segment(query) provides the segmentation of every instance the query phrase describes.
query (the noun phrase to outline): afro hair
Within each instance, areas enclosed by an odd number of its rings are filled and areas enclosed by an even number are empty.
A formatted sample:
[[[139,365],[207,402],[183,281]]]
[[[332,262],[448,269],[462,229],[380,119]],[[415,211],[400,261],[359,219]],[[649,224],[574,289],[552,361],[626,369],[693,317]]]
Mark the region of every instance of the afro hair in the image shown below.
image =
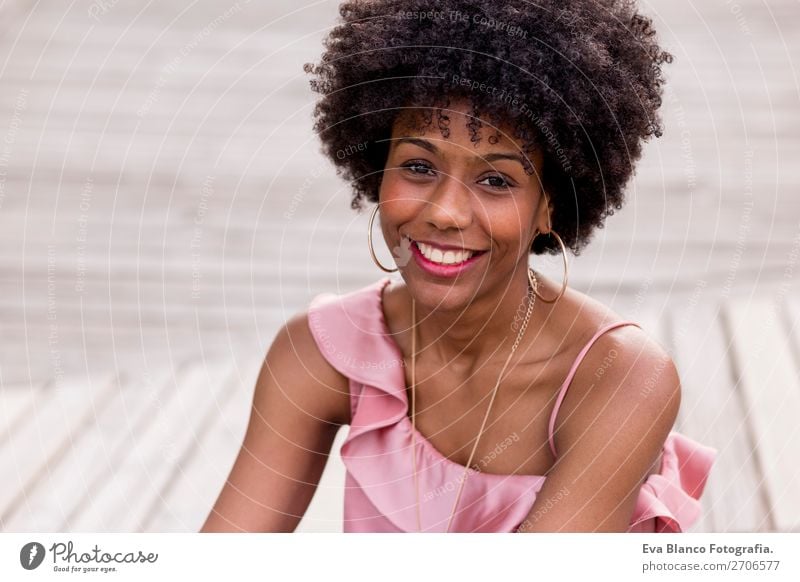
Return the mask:
[[[657,46],[652,20],[640,14],[633,0],[513,0],[489,3],[484,0],[446,0],[433,4],[416,0],[351,0],[340,4],[341,21],[327,34],[320,63],[304,65],[312,88],[320,97],[314,109],[314,128],[339,174],[353,185],[352,209],[362,209],[364,200],[377,203],[393,125],[399,114],[411,107],[421,113],[424,124],[436,123],[445,138],[448,134],[447,108],[453,99],[467,98],[471,106],[469,127],[473,142],[481,139],[481,126],[510,127],[527,154],[540,147],[544,161],[542,181],[552,206],[551,225],[569,249],[579,255],[595,228],[602,228],[606,217],[623,207],[624,189],[641,154],[644,141],[663,132],[658,110],[662,102],[662,63],[672,61],[672,55]],[[561,252],[554,237],[536,237],[530,250],[536,254]]]

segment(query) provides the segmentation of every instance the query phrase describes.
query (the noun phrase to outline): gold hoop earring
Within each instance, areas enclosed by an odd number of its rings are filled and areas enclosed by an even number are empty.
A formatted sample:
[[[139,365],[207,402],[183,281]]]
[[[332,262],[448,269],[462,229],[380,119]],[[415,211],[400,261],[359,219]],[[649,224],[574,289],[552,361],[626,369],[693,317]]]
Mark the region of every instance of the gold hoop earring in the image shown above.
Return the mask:
[[[368,245],[371,256],[373,261],[379,268],[385,272],[390,273],[398,271],[398,268],[390,269],[383,266],[378,259],[373,249],[372,236],[373,223],[379,207],[377,203],[372,212],[369,220],[368,231]]]
[[[552,299],[546,299],[534,289],[534,292],[539,299],[547,303],[554,303],[561,298],[566,290],[568,282],[568,264],[566,247],[558,234],[552,229],[548,234],[555,236],[561,248],[564,266],[564,273],[562,287],[560,291],[556,297]],[[537,232],[533,240],[542,233]]]

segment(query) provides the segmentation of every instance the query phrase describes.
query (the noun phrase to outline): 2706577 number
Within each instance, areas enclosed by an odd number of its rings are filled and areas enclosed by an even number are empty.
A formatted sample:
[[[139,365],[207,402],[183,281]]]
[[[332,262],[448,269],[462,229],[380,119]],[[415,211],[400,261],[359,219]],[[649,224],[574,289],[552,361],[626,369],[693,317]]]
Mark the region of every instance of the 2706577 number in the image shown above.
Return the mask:
[[[740,570],[777,570],[780,562],[779,560],[757,560],[759,561],[751,560],[731,560],[729,570],[733,571]]]

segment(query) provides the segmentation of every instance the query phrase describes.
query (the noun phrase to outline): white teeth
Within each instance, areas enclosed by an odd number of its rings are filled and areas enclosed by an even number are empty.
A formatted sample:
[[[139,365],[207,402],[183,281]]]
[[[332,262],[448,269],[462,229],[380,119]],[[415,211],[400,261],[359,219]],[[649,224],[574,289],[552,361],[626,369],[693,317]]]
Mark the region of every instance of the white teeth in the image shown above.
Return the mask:
[[[468,250],[455,251],[449,250],[443,253],[441,250],[421,242],[417,242],[416,244],[423,255],[430,261],[442,264],[457,264],[465,261],[475,254]]]

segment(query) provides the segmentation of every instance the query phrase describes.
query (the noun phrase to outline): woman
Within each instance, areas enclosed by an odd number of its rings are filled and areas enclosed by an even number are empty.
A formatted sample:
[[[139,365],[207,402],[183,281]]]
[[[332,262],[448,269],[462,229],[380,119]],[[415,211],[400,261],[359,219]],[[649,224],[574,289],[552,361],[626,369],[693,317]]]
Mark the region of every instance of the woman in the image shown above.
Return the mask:
[[[256,387],[252,414],[242,451],[203,530],[293,531],[311,500],[338,427],[351,425],[341,453],[346,467],[345,531],[527,532],[544,531],[683,531],[699,517],[698,501],[717,451],[671,430],[680,405],[680,379],[669,354],[634,323],[567,285],[567,249],[578,255],[605,217],[623,205],[624,189],[647,137],[660,135],[661,65],[672,57],[657,46],[650,21],[638,14],[632,2],[587,0],[491,3],[463,0],[438,3],[435,11],[422,1],[360,0],[341,4],[342,22],[330,32],[320,65],[305,65],[321,98],[315,110],[317,130],[327,154],[353,188],[353,209],[373,201],[368,240],[376,266],[396,274],[344,295],[321,294],[281,329],[270,349]],[[564,280],[553,282],[528,266],[530,254],[563,253]],[[375,217],[396,265],[382,264],[374,250],[372,228]]]

